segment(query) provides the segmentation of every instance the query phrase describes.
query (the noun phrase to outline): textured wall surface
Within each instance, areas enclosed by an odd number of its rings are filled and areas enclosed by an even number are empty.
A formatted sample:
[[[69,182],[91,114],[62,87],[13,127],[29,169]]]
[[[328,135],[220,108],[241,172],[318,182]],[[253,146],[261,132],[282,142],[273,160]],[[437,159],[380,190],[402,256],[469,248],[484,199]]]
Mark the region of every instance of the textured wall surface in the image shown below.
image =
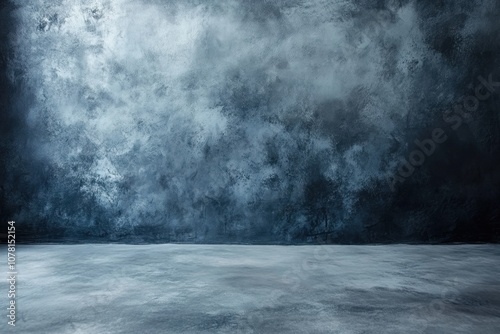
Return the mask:
[[[417,1],[365,0],[333,1],[195,1],[123,0],[89,1],[66,0],[16,1],[2,4],[1,19],[2,110],[1,114],[0,219],[16,220],[21,240],[94,240],[206,242],[388,242],[497,241],[500,229],[500,65],[499,2],[494,0]]]

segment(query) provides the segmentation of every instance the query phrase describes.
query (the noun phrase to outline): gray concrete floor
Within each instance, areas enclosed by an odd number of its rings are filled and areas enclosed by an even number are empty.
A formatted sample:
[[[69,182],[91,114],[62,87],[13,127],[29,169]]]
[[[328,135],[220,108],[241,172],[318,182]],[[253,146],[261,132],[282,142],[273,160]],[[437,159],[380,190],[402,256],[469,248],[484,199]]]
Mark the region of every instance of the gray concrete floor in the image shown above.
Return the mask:
[[[24,333],[397,333],[500,333],[500,245],[476,245],[416,246],[412,245],[356,246],[258,246],[236,245],[106,245],[87,244],[83,245],[17,245],[16,328],[7,325],[7,281],[3,280],[0,287],[3,313],[1,328],[7,328],[7,332]]]

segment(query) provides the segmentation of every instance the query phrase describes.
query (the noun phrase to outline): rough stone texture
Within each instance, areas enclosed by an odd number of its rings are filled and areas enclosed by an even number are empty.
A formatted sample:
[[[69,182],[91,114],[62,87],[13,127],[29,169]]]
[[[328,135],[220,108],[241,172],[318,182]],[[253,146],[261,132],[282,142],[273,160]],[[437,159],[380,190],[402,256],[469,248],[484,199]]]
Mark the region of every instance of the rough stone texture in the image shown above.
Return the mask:
[[[481,91],[482,101],[471,100],[481,82],[478,77],[500,81],[498,54],[500,47],[500,4],[497,0],[411,1],[384,0],[204,1],[116,0],[93,1],[61,0],[23,1],[0,2],[1,71],[0,154],[0,221],[16,220],[25,240],[109,240],[159,242],[239,242],[284,243],[329,241],[344,243],[394,242],[494,241],[500,238],[500,168],[500,97],[497,84]],[[404,160],[420,164],[417,141],[428,141],[437,127],[446,137],[417,168],[404,169]]]

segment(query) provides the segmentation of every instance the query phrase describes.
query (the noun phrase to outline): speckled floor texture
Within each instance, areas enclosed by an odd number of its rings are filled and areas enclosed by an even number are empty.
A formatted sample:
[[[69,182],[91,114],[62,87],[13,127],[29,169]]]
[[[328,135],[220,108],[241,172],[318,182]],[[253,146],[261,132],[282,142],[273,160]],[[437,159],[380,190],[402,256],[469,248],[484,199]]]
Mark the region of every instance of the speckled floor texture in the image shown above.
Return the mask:
[[[263,246],[241,245],[191,245],[169,244],[158,245],[84,244],[80,245],[17,245],[16,327],[7,326],[7,280],[1,281],[3,322],[0,327],[15,333],[310,333],[500,333],[500,245],[389,245],[367,246]]]

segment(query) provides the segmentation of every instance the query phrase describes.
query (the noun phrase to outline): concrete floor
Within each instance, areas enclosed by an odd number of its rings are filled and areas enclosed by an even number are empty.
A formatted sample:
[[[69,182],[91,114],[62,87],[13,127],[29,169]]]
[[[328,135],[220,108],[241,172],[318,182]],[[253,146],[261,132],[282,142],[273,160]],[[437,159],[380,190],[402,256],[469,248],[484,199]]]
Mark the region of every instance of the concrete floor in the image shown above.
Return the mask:
[[[500,245],[462,245],[318,246],[179,245],[120,245],[87,244],[83,245],[17,245],[16,328],[7,325],[7,281],[3,279],[0,286],[3,314],[1,328],[18,333],[288,333],[500,333]]]

